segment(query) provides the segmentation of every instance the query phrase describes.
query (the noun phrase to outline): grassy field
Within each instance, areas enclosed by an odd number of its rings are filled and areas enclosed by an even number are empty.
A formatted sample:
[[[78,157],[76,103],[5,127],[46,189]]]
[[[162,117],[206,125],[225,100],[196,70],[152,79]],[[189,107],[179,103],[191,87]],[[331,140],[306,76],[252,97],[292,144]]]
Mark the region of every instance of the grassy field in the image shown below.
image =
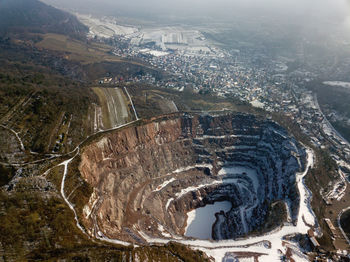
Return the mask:
[[[43,36],[43,40],[36,44],[36,46],[42,48],[57,51],[66,52],[66,58],[72,60],[87,63],[99,62],[104,61],[111,61],[118,62],[123,61],[119,58],[106,53],[112,50],[112,48],[102,44],[92,43],[88,44],[78,40],[72,39],[67,36],[56,34],[46,34]]]
[[[173,102],[176,106],[177,111],[218,111],[226,109],[238,112],[255,112],[256,110],[249,105],[241,102],[233,98],[222,98],[208,94],[197,94],[189,92],[180,92],[176,90],[170,89],[159,88],[141,85],[132,84],[128,86],[129,93],[133,96],[133,102],[138,113],[141,118],[150,118],[154,116],[171,113],[176,111]]]
[[[96,63],[103,62],[123,62],[131,64],[146,67],[150,67],[143,63],[136,61],[127,60],[111,54],[110,53],[114,48],[102,43],[92,42],[94,41],[85,42],[75,39],[69,37],[64,35],[49,33],[42,35],[43,40],[37,43],[36,47],[65,53],[65,58],[74,61],[80,62],[84,64]]]

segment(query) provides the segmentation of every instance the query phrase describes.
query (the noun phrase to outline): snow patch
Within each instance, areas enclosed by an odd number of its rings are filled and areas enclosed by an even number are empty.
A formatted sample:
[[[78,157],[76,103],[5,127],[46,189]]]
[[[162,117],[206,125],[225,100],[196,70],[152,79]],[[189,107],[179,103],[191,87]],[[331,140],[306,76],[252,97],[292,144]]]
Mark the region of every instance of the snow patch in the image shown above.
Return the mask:
[[[336,81],[324,81],[323,84],[331,86],[336,86],[345,88],[349,88],[350,90],[350,82]]]
[[[141,49],[140,52],[144,54],[149,54],[153,56],[158,57],[169,55],[169,53],[167,52],[154,50],[148,49]]]
[[[185,236],[189,237],[193,237],[199,239],[212,239],[212,226],[215,222],[216,218],[215,219],[215,214],[221,211],[228,212],[232,206],[231,202],[227,201],[217,202],[213,204],[209,204],[203,207],[195,209],[187,213],[188,218],[187,221],[187,225],[185,231]]]
[[[299,247],[292,243],[287,243],[283,238],[288,235],[299,233],[306,234],[310,227],[308,226],[316,225],[314,213],[312,212],[310,204],[311,194],[306,187],[303,179],[307,173],[310,167],[314,166],[314,155],[312,149],[306,148],[307,158],[307,164],[304,172],[298,173],[297,176],[297,184],[300,195],[300,199],[297,226],[291,224],[285,225],[265,235],[238,240],[224,240],[218,241],[198,240],[175,240],[180,243],[191,246],[193,248],[205,252],[208,256],[212,256],[217,262],[222,261],[227,252],[247,252],[260,253],[264,255],[259,257],[259,262],[263,262],[280,261],[282,253],[286,253],[288,247],[294,250],[299,250]],[[150,243],[168,243],[170,240],[149,237],[144,232],[139,232],[144,239]],[[305,261],[303,256],[296,255],[292,257],[301,261]],[[169,199],[168,202],[169,203],[174,199]]]
[[[158,229],[164,237],[171,238],[172,237],[171,234],[170,234],[165,231],[163,226],[159,224],[158,225]]]
[[[256,193],[258,192],[259,184],[258,176],[257,171],[251,168],[240,166],[229,166],[227,167],[223,167],[218,173],[219,176],[237,175],[241,175],[246,176],[253,182],[254,189]]]
[[[132,100],[130,95],[129,92],[128,92],[126,87],[124,87],[124,89],[129,99],[135,115],[137,121],[138,119],[139,121],[139,117],[138,116]]]
[[[175,178],[171,178],[171,179],[162,183],[161,185],[157,186],[158,187],[154,190],[152,191],[155,192],[160,191],[169,184],[176,180]]]

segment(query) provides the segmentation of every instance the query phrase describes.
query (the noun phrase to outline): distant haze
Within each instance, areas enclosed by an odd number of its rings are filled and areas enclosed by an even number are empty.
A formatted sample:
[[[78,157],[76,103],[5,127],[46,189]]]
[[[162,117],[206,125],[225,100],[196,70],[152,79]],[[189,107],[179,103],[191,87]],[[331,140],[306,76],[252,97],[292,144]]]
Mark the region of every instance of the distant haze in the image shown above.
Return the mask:
[[[186,20],[203,23],[210,21],[237,21],[243,25],[246,21],[253,20],[258,23],[273,24],[291,24],[299,26],[307,26],[318,27],[320,31],[331,26],[335,28],[347,26],[350,33],[350,0],[41,0],[46,3],[73,11],[83,13],[113,16],[121,16],[147,19],[160,20],[166,22],[180,22]]]
[[[350,11],[349,6],[349,1],[345,0],[175,0],[85,0],[44,0],[44,2],[51,4],[55,6],[93,12],[108,13],[109,15],[126,13],[130,14],[139,15],[150,16],[166,14],[179,15],[194,15],[198,16],[202,15],[226,17],[243,11],[249,14],[258,13],[263,14],[286,14],[292,15],[338,17],[348,15]]]

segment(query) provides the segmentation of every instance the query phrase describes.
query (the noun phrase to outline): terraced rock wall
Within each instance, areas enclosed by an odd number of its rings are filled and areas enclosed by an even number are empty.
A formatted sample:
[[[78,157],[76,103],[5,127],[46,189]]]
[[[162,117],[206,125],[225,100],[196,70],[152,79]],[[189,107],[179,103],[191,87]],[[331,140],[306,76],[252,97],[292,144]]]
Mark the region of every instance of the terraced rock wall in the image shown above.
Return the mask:
[[[79,169],[84,179],[94,188],[94,192],[84,208],[84,223],[91,235],[107,237],[131,242],[144,243],[149,237],[166,238],[178,238],[184,235],[187,218],[186,212],[210,203],[226,200],[232,203],[232,209],[225,213],[216,214],[216,221],[213,227],[213,239],[231,239],[246,235],[260,226],[265,222],[268,208],[276,201],[285,201],[289,222],[295,222],[299,199],[295,185],[295,174],[303,169],[305,153],[301,146],[280,127],[272,121],[258,119],[254,116],[240,114],[202,115],[184,115],[166,119],[158,119],[143,125],[130,127],[107,135],[97,142],[91,144],[84,149]]]

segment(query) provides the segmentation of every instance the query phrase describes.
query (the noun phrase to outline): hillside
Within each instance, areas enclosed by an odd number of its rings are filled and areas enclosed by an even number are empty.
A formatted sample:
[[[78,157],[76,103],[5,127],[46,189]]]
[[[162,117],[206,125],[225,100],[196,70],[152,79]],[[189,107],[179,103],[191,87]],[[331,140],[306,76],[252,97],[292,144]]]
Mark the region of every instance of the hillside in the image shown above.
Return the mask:
[[[52,7],[36,0],[0,0],[0,34],[19,33],[29,32],[34,33],[58,33],[76,37],[83,37],[88,30],[88,28],[80,23],[75,17],[65,12]]]
[[[205,261],[202,252],[195,252],[179,244],[170,244],[163,246],[134,248],[108,244],[104,242],[92,241],[76,227],[73,214],[62,198],[60,192],[62,177],[62,167],[56,167],[58,161],[67,158],[78,144],[95,132],[94,119],[100,102],[90,86],[96,80],[109,74],[118,74],[126,78],[147,70],[154,71],[151,67],[147,69],[143,63],[121,59],[109,53],[111,47],[96,42],[88,42],[85,36],[87,28],[79,23],[75,17],[35,0],[0,0],[0,222],[0,261],[49,261],[63,260],[74,261],[120,261],[125,257],[144,260],[181,261]],[[80,186],[90,192],[88,186],[81,181]]]
[[[340,202],[335,213],[324,199],[320,191],[338,179],[337,163],[332,160],[327,150],[316,150],[295,121],[283,114],[256,108],[232,95],[218,96],[213,92],[195,92],[189,88],[163,88],[171,73],[138,56],[130,57],[118,52],[106,41],[86,38],[87,28],[72,15],[35,0],[0,0],[0,261],[213,261],[217,250],[244,248],[247,252],[239,254],[244,260],[248,254],[255,260],[264,253],[276,253],[279,258],[281,248],[297,247],[286,242],[298,242],[305,251],[312,251],[305,232],[320,225],[324,233],[318,240],[325,252],[332,252],[345,243],[345,238],[334,242],[323,217],[329,217],[334,224],[345,202]],[[213,248],[211,241],[203,245],[191,244],[184,234],[189,211],[221,201],[231,201],[231,211],[215,215],[217,221],[211,228],[213,239],[230,240],[247,236],[259,237],[273,229],[277,231],[259,241],[251,240]],[[308,205],[309,201],[317,218],[316,223]],[[152,84],[144,81],[145,77],[154,78]],[[287,231],[278,231],[281,226],[286,226]],[[305,185],[313,192],[311,198]],[[348,186],[346,200],[350,195]],[[147,236],[155,238],[154,243]]]

